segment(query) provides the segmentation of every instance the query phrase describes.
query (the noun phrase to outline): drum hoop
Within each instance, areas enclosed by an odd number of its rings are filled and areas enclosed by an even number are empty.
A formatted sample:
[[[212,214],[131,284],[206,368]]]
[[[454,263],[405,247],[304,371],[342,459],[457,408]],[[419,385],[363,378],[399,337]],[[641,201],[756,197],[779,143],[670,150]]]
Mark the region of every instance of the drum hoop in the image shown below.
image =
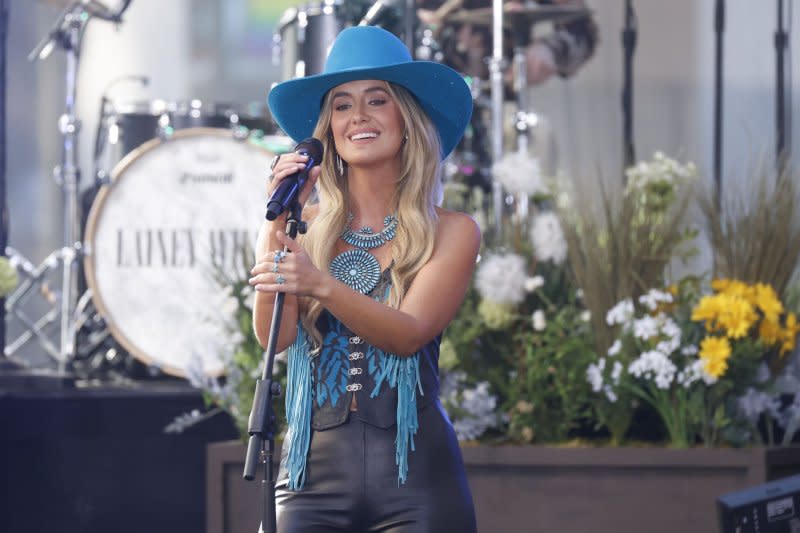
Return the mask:
[[[142,116],[157,117],[164,115],[188,116],[195,112],[199,113],[203,117],[223,116],[227,113],[234,113],[243,118],[262,119],[270,120],[268,107],[264,104],[259,102],[249,102],[245,104],[199,100],[195,103],[191,100],[166,101],[162,100],[143,101],[128,101],[114,104],[112,115],[117,116]],[[265,113],[261,114],[251,112],[254,108]]]
[[[159,361],[139,348],[117,325],[111,318],[110,311],[98,289],[94,263],[95,253],[93,245],[99,219],[108,196],[113,187],[133,163],[145,154],[164,144],[176,139],[206,136],[225,138],[236,140],[228,129],[212,128],[186,128],[175,132],[168,141],[157,138],[149,140],[127,154],[112,170],[110,183],[102,188],[98,193],[90,209],[84,236],[84,242],[93,244],[85,255],[83,261],[84,271],[87,285],[92,292],[92,298],[98,312],[106,321],[107,325],[113,336],[130,354],[143,363],[156,366],[165,373],[177,377],[183,378],[187,377],[184,369]],[[270,151],[265,148],[252,143],[247,143],[252,147],[262,151],[266,154],[273,155]],[[224,369],[216,373],[209,373],[209,377],[219,377],[224,374]],[[238,141],[244,143],[248,141]]]

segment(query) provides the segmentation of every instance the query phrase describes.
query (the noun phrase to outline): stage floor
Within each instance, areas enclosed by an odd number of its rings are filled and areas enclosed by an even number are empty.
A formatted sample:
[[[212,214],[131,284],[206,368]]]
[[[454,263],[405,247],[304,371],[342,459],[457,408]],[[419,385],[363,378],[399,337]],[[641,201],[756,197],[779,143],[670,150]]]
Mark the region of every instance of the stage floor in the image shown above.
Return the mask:
[[[142,383],[137,388],[98,387],[52,390],[0,390],[0,471],[3,482],[0,494],[0,531],[11,533],[57,531],[61,533],[77,532],[154,533],[202,532],[205,528],[205,459],[207,442],[235,439],[238,434],[226,415],[216,416],[188,429],[183,434],[168,434],[163,430],[176,416],[194,409],[204,409],[202,394],[181,380],[166,383]]]

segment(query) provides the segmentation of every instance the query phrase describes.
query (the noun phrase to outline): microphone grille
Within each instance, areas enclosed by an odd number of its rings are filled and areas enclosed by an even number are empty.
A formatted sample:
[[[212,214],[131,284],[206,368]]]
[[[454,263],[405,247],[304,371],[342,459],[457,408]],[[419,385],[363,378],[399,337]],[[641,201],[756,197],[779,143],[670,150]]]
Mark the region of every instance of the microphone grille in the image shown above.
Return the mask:
[[[308,137],[296,145],[295,151],[305,151],[313,160],[318,162],[322,160],[324,149],[321,141],[313,137]]]

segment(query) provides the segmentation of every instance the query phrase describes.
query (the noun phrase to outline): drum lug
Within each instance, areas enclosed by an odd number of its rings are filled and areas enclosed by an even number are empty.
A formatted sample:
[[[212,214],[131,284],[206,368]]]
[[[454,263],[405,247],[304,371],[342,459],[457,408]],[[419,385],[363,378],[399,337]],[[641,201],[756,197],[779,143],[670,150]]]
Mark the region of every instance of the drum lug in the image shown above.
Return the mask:
[[[171,139],[174,132],[174,128],[172,127],[170,117],[168,113],[162,113],[159,117],[156,132],[157,137],[163,141],[167,141]]]

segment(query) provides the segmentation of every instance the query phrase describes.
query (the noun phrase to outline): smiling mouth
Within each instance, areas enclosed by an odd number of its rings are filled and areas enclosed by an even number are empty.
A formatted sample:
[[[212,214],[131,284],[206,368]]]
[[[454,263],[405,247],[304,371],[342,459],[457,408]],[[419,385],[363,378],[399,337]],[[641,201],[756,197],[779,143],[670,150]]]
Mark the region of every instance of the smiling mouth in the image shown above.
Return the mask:
[[[378,134],[375,132],[360,132],[350,136],[350,141],[355,141],[367,139],[377,138]]]

